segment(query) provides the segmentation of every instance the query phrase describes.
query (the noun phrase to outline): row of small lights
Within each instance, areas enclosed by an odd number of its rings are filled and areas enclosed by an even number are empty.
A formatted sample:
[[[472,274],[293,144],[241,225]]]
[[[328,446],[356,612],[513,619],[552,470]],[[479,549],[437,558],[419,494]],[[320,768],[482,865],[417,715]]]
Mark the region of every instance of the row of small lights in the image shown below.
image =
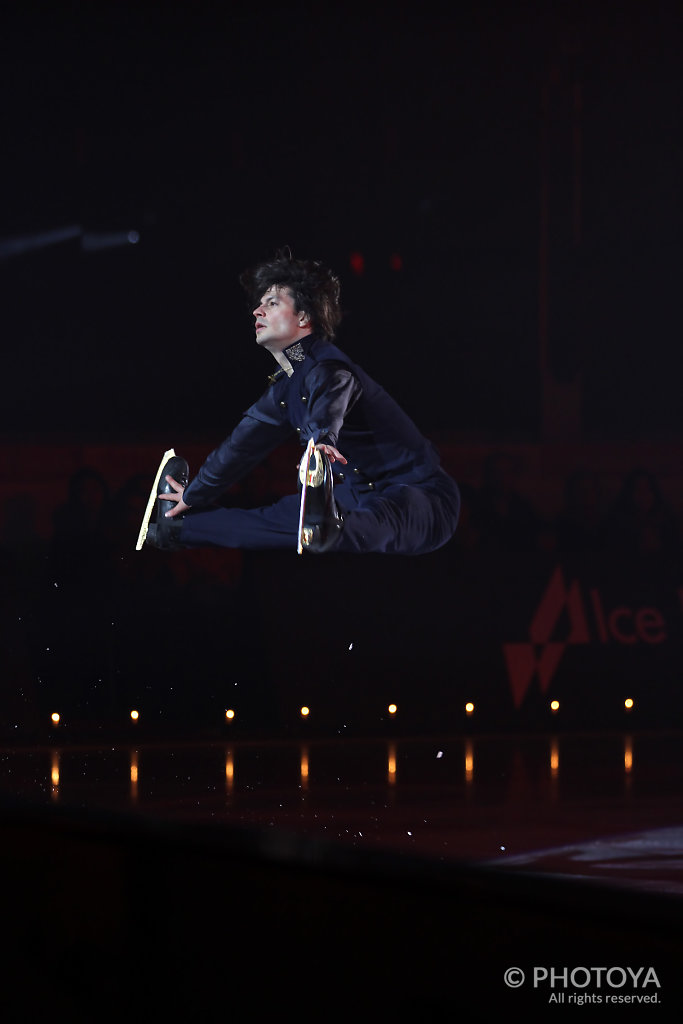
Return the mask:
[[[549,702],[549,708],[554,715],[560,710],[560,702],[554,699]],[[467,702],[464,706],[465,713],[469,716],[473,715],[475,710],[475,705],[471,702]],[[311,708],[305,705],[300,708],[300,716],[304,719],[309,717],[311,713]],[[626,711],[631,711],[635,705],[633,698],[626,698],[624,701],[624,707]],[[226,709],[225,714],[226,721],[231,721],[235,719],[237,712],[233,709]],[[397,714],[398,710],[397,704],[388,704],[387,710],[388,714],[393,717]],[[57,712],[52,712],[51,719],[55,726],[59,725],[61,721],[61,715]],[[137,721],[141,718],[138,710],[134,709],[130,711],[130,717],[132,721]]]

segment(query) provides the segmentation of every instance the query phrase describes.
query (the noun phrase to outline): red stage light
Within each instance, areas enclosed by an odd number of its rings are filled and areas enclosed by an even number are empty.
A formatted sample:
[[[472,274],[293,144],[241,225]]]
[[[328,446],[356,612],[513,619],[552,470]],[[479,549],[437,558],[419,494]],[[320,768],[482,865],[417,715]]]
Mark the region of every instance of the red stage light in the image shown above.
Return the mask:
[[[351,268],[358,277],[364,273],[365,265],[363,254],[357,251],[355,251],[350,254],[349,260]]]

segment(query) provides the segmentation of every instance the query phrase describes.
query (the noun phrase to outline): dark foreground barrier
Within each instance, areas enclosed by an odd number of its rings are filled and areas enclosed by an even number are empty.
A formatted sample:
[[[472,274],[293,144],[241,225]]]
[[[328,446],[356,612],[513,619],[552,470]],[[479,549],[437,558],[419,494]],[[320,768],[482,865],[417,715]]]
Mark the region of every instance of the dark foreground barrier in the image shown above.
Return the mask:
[[[173,825],[123,818],[85,816],[59,808],[37,809],[7,805],[3,808],[0,849],[4,886],[3,1020],[134,1021],[260,1020],[272,1012],[321,1021],[386,1019],[388,1014],[490,1022],[500,1013],[532,1012],[535,1019],[551,1019],[559,1003],[591,1002],[637,1013],[622,1002],[647,1004],[657,1020],[677,1020],[681,995],[680,901],[568,880],[506,874],[502,871],[336,848],[282,833]]]

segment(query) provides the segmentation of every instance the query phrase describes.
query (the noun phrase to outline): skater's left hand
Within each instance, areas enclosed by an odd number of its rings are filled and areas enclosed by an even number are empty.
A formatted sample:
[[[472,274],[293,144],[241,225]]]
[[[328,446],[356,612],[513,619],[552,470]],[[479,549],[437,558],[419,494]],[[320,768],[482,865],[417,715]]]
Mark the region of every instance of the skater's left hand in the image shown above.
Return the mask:
[[[331,463],[333,463],[337,461],[344,465],[347,465],[347,459],[334,447],[328,444],[321,443],[316,445],[316,450],[324,452],[328,457]]]
[[[175,507],[171,506],[168,510],[164,511],[165,517],[172,518],[181,515],[191,507],[183,501],[184,486],[169,475],[164,478],[173,487],[173,491],[168,493],[161,493],[157,496],[163,501],[176,502]]]

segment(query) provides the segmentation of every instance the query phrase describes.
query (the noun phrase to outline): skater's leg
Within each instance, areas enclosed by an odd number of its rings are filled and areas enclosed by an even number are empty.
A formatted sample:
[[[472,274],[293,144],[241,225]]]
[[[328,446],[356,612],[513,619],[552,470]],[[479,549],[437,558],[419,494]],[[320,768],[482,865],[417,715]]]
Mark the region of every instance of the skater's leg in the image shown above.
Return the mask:
[[[299,499],[296,494],[283,498],[271,506],[253,509],[216,509],[208,511],[187,513],[183,520],[180,535],[180,544],[184,547],[218,546],[248,550],[266,550],[289,549],[296,552],[299,511]]]
[[[396,485],[376,495],[364,497],[358,505],[344,512],[344,526],[334,551],[352,553],[376,553],[416,555],[436,550],[450,540],[456,529],[459,511],[459,495],[456,487],[436,490],[403,485]]]

